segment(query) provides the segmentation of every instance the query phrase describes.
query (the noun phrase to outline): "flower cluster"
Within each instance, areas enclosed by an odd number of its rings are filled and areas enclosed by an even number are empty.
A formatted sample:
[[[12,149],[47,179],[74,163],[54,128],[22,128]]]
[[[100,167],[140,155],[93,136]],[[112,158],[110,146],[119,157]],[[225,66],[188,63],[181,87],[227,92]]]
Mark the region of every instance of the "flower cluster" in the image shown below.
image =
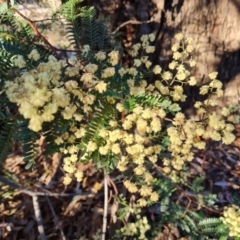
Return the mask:
[[[78,155],[79,151],[75,144],[73,145],[71,145],[66,148],[62,148],[61,150],[66,156],[67,154],[69,155],[65,157],[63,161],[63,169],[65,173],[64,179],[63,183],[65,184],[63,185],[69,185],[72,181],[74,176],[78,182],[81,182],[83,178],[83,172],[78,170],[77,166],[76,164],[79,159]],[[69,139],[71,137],[70,135]]]
[[[186,100],[186,96],[183,89],[183,84],[196,85],[197,81],[195,77],[190,75],[190,73],[185,66],[194,67],[196,63],[192,58],[190,54],[193,50],[193,46],[191,45],[192,39],[190,38],[184,39],[181,33],[174,36],[177,42],[172,46],[173,56],[173,61],[169,63],[169,71],[165,71],[158,65],[153,66],[151,70],[154,75],[160,75],[160,80],[155,80],[155,86],[161,95],[171,97],[173,101],[177,102],[179,101],[183,102]],[[155,39],[154,35],[150,34],[151,35],[143,35],[141,38],[141,43],[136,44],[132,46],[131,56],[136,57],[139,55],[140,57],[134,59],[134,67],[130,69],[132,73],[135,68],[140,68],[145,67],[149,72],[152,63],[149,58],[146,54],[151,53],[155,51],[155,46],[150,46],[150,42],[154,41]],[[146,87],[146,82],[144,81],[137,87],[133,88],[130,94],[140,94],[144,93],[143,87]],[[148,85],[147,92],[152,92],[154,88],[152,85]],[[120,69],[122,75],[128,71]],[[130,84],[132,79],[130,79]],[[178,83],[178,85],[175,84]]]
[[[227,107],[224,107],[221,112],[223,116],[228,117],[228,120],[234,123],[235,124],[236,124],[240,123],[240,105],[238,104],[232,104]]]
[[[210,113],[209,108],[217,105],[217,98],[223,96],[222,83],[216,79],[217,72],[209,73],[210,83],[200,88],[200,94],[210,96],[202,102],[196,102],[194,106],[200,120],[196,121],[186,118],[184,114],[180,112],[178,103],[187,100],[184,91],[184,85],[194,86],[197,82],[195,77],[191,75],[188,69],[196,65],[190,54],[193,50],[192,38],[185,39],[181,33],[175,36],[176,42],[172,47],[173,55],[173,60],[169,65],[169,70],[165,71],[158,65],[153,66],[147,55],[155,51],[155,47],[150,44],[156,39],[153,34],[141,36],[141,42],[134,45],[130,54],[134,57],[132,66],[128,68],[119,68],[120,57],[118,51],[114,50],[108,53],[103,51],[92,52],[88,45],[84,45],[82,56],[88,56],[88,62],[79,62],[77,58],[73,56],[68,62],[59,60],[50,55],[47,62],[42,62],[34,69],[27,69],[27,63],[39,60],[40,56],[37,50],[33,50],[25,60],[23,56],[17,56],[14,61],[16,67],[26,69],[13,81],[6,81],[5,87],[8,98],[19,106],[19,111],[29,122],[29,128],[36,132],[41,131],[44,123],[54,121],[57,117],[69,121],[68,132],[61,133],[56,137],[55,142],[65,156],[63,167],[65,173],[64,184],[69,185],[74,177],[80,182],[83,177],[83,173],[77,169],[77,160],[86,156],[90,159],[97,155],[104,159],[114,155],[118,157],[117,169],[123,173],[131,171],[132,178],[124,181],[124,186],[132,193],[140,196],[137,201],[139,207],[143,207],[152,202],[157,202],[160,197],[152,186],[155,180],[155,174],[152,170],[160,159],[162,148],[160,139],[164,134],[168,136],[170,143],[167,149],[170,154],[169,158],[162,159],[163,171],[175,182],[180,181],[178,174],[184,167],[186,163],[193,160],[192,148],[205,149],[205,139],[211,139],[228,144],[234,141],[235,137],[232,133],[234,126],[225,122],[222,118],[215,113]],[[108,117],[109,121],[98,127],[94,135],[86,142],[81,141],[87,133],[88,124],[94,116],[97,111],[105,111],[102,107],[106,102],[113,108],[113,114]],[[166,104],[161,105],[157,103],[151,104],[134,101],[134,105],[127,110],[124,102],[132,99],[137,96],[155,97],[165,99]],[[108,88],[115,93],[120,93],[119,85],[114,86],[116,82],[121,82],[123,89],[127,89],[128,94],[120,98],[106,95]],[[145,73],[154,75],[157,79],[154,84],[148,84],[144,77]],[[223,115],[228,116],[233,110],[223,108]],[[84,152],[78,148],[79,144],[84,145]],[[166,118],[168,113],[173,114],[172,119]],[[168,109],[174,106],[177,110],[173,112]],[[170,122],[170,125],[166,125],[166,121]]]
[[[230,231],[229,234],[230,237],[240,237],[240,208],[237,206],[233,205],[224,208],[223,217],[219,218],[221,219],[223,223],[227,225]]]
[[[139,51],[142,47],[144,49],[146,53],[153,53],[155,50],[155,46],[151,46],[150,43],[150,42],[154,42],[155,38],[155,36],[154,34],[150,34],[148,35],[143,35],[140,40],[141,40],[141,43],[140,43],[133,45],[132,50],[130,53],[130,54],[132,57],[136,57],[139,53]],[[143,55],[142,60],[144,59],[146,60],[142,62],[145,63],[146,66],[151,66],[151,62],[148,62],[148,57]]]
[[[17,104],[19,108],[19,112],[25,117],[23,118],[29,119],[29,128],[36,132],[41,130],[43,122],[50,122],[54,120],[54,115],[61,107],[63,115],[67,114],[71,112],[75,112],[75,107],[70,105],[70,97],[67,91],[64,87],[64,84],[60,81],[61,75],[61,69],[66,66],[65,61],[57,61],[54,56],[49,56],[48,62],[44,63],[40,63],[36,69],[31,70],[23,72],[22,74],[13,81],[6,81],[5,86],[7,95],[11,102],[13,102]],[[23,58],[23,56],[18,56],[15,60],[15,65],[19,67],[24,67],[26,62]],[[30,53],[28,57],[32,59],[38,59],[38,54],[36,50]]]
[[[155,233],[147,232],[150,228],[147,217],[141,215],[143,208],[154,204],[150,212],[158,214],[155,208],[161,206],[160,225],[163,226],[173,216],[173,224],[180,225],[179,218],[172,215],[190,217],[189,212],[182,212],[181,202],[177,200],[172,211],[165,211],[169,204],[180,190],[177,183],[187,183],[188,169],[189,164],[194,158],[194,149],[206,149],[206,140],[220,141],[224,144],[230,144],[235,140],[234,129],[234,124],[240,122],[240,106],[236,104],[222,109],[221,114],[212,110],[218,105],[218,99],[223,96],[223,84],[217,78],[218,72],[213,72],[208,75],[210,82],[199,87],[199,93],[204,100],[194,102],[195,117],[191,119],[181,111],[181,105],[187,98],[185,91],[186,87],[198,85],[196,77],[191,74],[191,69],[197,64],[191,55],[194,49],[191,38],[185,38],[181,32],[174,36],[175,42],[172,46],[172,58],[165,71],[160,65],[152,63],[150,55],[155,52],[155,34],[146,34],[141,37],[139,42],[133,45],[129,53],[132,58],[128,67],[121,66],[122,58],[112,35],[106,42],[106,36],[100,36],[103,44],[95,44],[96,34],[94,35],[90,45],[82,45],[78,41],[78,50],[71,51],[77,54],[67,59],[62,59],[56,51],[60,50],[53,47],[44,41],[49,50],[40,52],[34,47],[39,46],[34,43],[30,46],[31,50],[23,55],[16,55],[6,60],[6,64],[11,61],[10,77],[1,83],[4,87],[0,92],[6,95],[14,107],[14,111],[10,111],[11,121],[17,119],[17,125],[13,124],[14,130],[19,123],[28,123],[28,128],[37,136],[45,136],[46,144],[51,150],[60,152],[63,158],[62,169],[64,173],[63,184],[67,186],[74,180],[83,181],[84,175],[82,164],[90,161],[105,174],[110,174],[113,169],[121,173],[122,184],[129,193],[125,196],[114,196],[113,204],[111,208],[112,216],[116,217],[115,213],[119,212],[121,219],[125,218],[124,226],[120,231],[125,239],[147,239]],[[228,226],[231,237],[240,237],[240,207],[233,205],[224,208],[223,215],[220,219],[224,225]],[[93,8],[79,12],[75,12],[71,18],[80,17],[86,20],[92,20],[105,31],[105,23],[96,19]],[[69,7],[73,8],[75,4],[66,3],[60,11],[68,18]],[[31,135],[21,129],[17,137],[20,141]],[[195,227],[185,221],[185,228],[196,231]],[[89,41],[88,36],[77,40]],[[209,198],[212,204],[215,197]],[[117,194],[116,186],[111,182]],[[195,183],[201,182],[201,177]],[[150,75],[151,83],[147,79]],[[125,200],[127,195],[129,203]],[[50,51],[55,55],[49,55]],[[190,204],[187,209],[191,209]]]
[[[200,149],[205,149],[205,139],[210,139],[228,144],[232,143],[235,139],[233,132],[234,126],[225,122],[221,116],[217,116],[216,113],[210,113],[209,108],[218,105],[217,98],[223,96],[222,83],[216,79],[218,73],[214,72],[209,74],[210,81],[209,85],[205,85],[200,88],[200,94],[210,96],[203,102],[196,102],[194,106],[197,110],[197,114],[202,121],[196,121],[186,118],[184,114],[180,112],[176,114],[172,121],[172,125],[167,130],[171,144],[168,149],[171,154],[171,158],[163,158],[163,171],[170,176],[175,183],[180,180],[178,176],[178,171],[182,170],[185,163],[193,160],[194,156],[191,150],[194,147]],[[148,84],[145,80],[137,81],[135,73],[127,82],[130,90],[130,95],[138,95],[145,94],[169,97],[173,102],[183,102],[187,99],[184,93],[183,83],[191,86],[196,85],[197,81],[195,77],[190,75],[187,67],[194,67],[196,63],[190,55],[193,50],[192,42],[191,38],[184,39],[183,35],[180,33],[175,35],[176,43],[172,46],[173,56],[173,60],[169,65],[170,71],[163,71],[160,66],[156,65],[152,69],[153,74],[160,75],[160,79],[155,81],[154,85]],[[159,119],[154,118],[154,122],[151,117],[156,109],[152,109],[148,108],[144,109],[138,105],[133,113],[126,116],[122,125],[124,129],[132,131],[134,126],[136,132],[146,139],[142,141],[146,143],[152,134],[159,134],[162,130],[161,126],[164,121],[166,114],[164,110],[158,107],[158,111],[161,116],[157,115]],[[151,38],[150,35],[144,35],[141,39],[141,43],[135,44],[131,53],[135,58],[139,53],[142,57],[134,59],[134,66],[138,70],[143,64],[148,69],[151,64],[148,59],[148,56],[144,56]],[[124,183],[131,193],[139,191],[135,184],[128,180]],[[119,167],[125,170],[128,163],[130,154],[128,151],[128,157],[123,156],[123,160],[119,162]],[[134,170],[135,174],[145,172],[146,168],[137,166]],[[143,199],[139,199],[139,204],[143,206],[147,203]],[[120,70],[122,74],[135,71],[131,70]],[[154,158],[157,162],[158,157]],[[132,159],[139,159],[134,157]],[[138,114],[136,117],[136,111]]]
[[[65,60],[57,60],[54,56],[50,55],[47,62],[40,62],[37,67],[32,69],[27,69],[28,62],[33,61],[39,61],[40,55],[35,48],[28,55],[26,60],[22,55],[17,55],[14,60],[15,66],[21,69],[21,74],[13,81],[6,81],[5,84],[6,93],[10,101],[15,103],[19,106],[19,111],[25,119],[29,119],[29,129],[35,132],[41,131],[44,123],[53,121],[60,114],[63,119],[76,122],[69,130],[70,132],[66,132],[55,139],[55,144],[68,146],[61,148],[61,151],[69,156],[64,158],[64,163],[63,168],[66,174],[64,180],[64,184],[68,185],[72,180],[74,175],[78,181],[82,181],[83,173],[78,171],[76,167],[76,163],[79,159],[77,154],[79,150],[75,144],[79,143],[85,132],[84,118],[88,116],[92,111],[92,106],[96,99],[96,93],[104,93],[107,89],[107,82],[103,79],[111,77],[116,73],[113,67],[104,67],[101,73],[97,73],[99,65],[93,63],[89,63],[84,66],[79,63],[76,57],[69,58],[70,65],[67,64]],[[117,64],[119,59],[118,52],[114,50],[108,54],[109,58],[109,63],[113,66]],[[101,51],[95,54],[96,61],[102,61],[107,57],[105,52]],[[89,48],[85,45],[84,51],[89,53]],[[93,145],[91,149],[90,144],[88,150],[93,149]],[[80,76],[80,71],[85,72]]]
[[[124,236],[132,236],[139,237],[136,239],[143,240],[147,240],[146,233],[150,228],[150,226],[146,217],[141,217],[139,214],[135,216],[137,218],[136,222],[127,223],[127,225],[122,228],[121,227],[121,232],[122,232]]]
[[[90,94],[93,90],[103,94],[107,89],[107,84],[104,80],[100,80],[96,75],[94,75],[98,68],[99,67],[95,64],[88,63],[84,68],[85,73],[80,77],[78,81],[74,80],[69,80],[64,83],[62,76],[63,69],[66,68],[65,74],[70,78],[79,75],[79,71],[84,67],[72,59],[69,60],[76,63],[74,66],[67,66],[66,62],[62,60],[58,60],[53,56],[49,56],[48,61],[44,63],[40,63],[37,68],[24,72],[12,82],[13,81],[6,81],[5,87],[8,98],[19,106],[19,111],[26,119],[30,119],[29,124],[30,129],[36,132],[41,131],[43,123],[53,121],[57,112],[60,112],[64,119],[69,120],[73,118],[77,121],[82,118],[81,114],[79,113],[77,104],[71,99],[76,98],[80,101],[84,114],[92,110],[91,105],[93,105],[96,98],[94,94]],[[16,67],[23,68],[26,66],[26,61],[23,56],[18,55],[14,61]],[[102,70],[102,78],[109,78],[115,74],[115,69],[110,67]],[[28,56],[29,59],[36,61],[41,57],[35,48]],[[117,52],[113,50],[110,54],[111,65],[117,64],[118,60]],[[95,55],[98,60],[99,58],[103,59],[104,52],[100,52]]]
[[[180,180],[176,178],[176,171],[182,170],[184,163],[193,160],[194,156],[191,150],[194,147],[200,149],[205,149],[205,139],[211,139],[215,141],[220,141],[221,139],[224,144],[231,144],[235,139],[235,135],[231,132],[234,130],[234,126],[232,124],[228,124],[222,119],[214,113],[209,113],[207,117],[204,121],[197,122],[189,119],[186,119],[184,114],[179,112],[176,115],[172,122],[173,126],[169,127],[167,130],[170,140],[171,144],[168,149],[171,153],[171,159],[164,158],[163,163],[164,167],[163,169],[166,174],[171,173],[173,182],[176,182]],[[171,166],[174,170],[172,171]]]

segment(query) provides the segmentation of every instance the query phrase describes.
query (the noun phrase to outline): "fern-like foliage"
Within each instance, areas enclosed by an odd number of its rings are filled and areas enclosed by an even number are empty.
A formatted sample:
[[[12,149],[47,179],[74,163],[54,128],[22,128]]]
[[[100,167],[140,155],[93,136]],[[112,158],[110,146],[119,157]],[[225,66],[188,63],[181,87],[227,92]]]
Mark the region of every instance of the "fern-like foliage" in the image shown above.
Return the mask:
[[[203,235],[208,236],[214,237],[218,237],[222,239],[227,239],[229,234],[228,234],[229,232],[228,227],[224,224],[222,222],[219,218],[206,218],[208,219],[204,219],[200,221],[199,221],[198,225],[200,228]]]
[[[55,141],[56,140],[58,136],[60,136],[65,133],[69,131],[69,128],[71,124],[71,122],[60,118],[57,118],[51,125],[47,124],[44,124],[43,127],[42,134],[45,138],[44,143],[45,141],[46,147],[44,154],[47,155],[51,155],[57,152],[60,152],[61,145],[56,144]],[[68,144],[65,144],[65,148],[66,146]]]
[[[82,141],[85,145],[86,144],[90,141],[94,141],[100,145],[102,142],[101,138],[98,137],[98,134],[101,129],[107,125],[109,120],[113,115],[113,109],[109,106],[106,104],[104,108],[100,109],[96,112],[94,114],[94,116],[93,116],[88,124],[86,131],[86,133],[83,138]]]
[[[69,41],[75,48],[80,49],[81,43],[80,39],[81,35],[81,28],[79,19],[80,15],[80,13],[78,9],[78,4],[82,2],[82,0],[70,0],[72,1],[68,1],[62,5],[61,9],[61,13],[65,18],[67,21],[66,25],[67,35]]]
[[[13,74],[14,73],[10,71],[13,70],[13,59],[15,54],[18,54],[18,52],[21,52],[19,45],[14,45],[9,42],[11,41],[4,41],[4,39],[1,39],[1,35],[3,32],[4,31],[0,31],[0,87],[3,87],[3,84],[5,80],[9,80],[12,78]],[[11,48],[10,46],[11,44]]]
[[[0,152],[0,165],[4,162],[8,154],[8,152],[14,142],[15,130],[16,130],[15,121],[8,117],[3,115],[5,114],[1,113],[0,120],[0,147],[1,145]],[[4,124],[2,124],[3,122],[3,120],[5,120]]]
[[[0,144],[1,148],[0,159],[3,160],[12,144],[17,141],[22,144],[22,148],[25,154],[25,160],[31,163],[36,153],[36,148],[35,143],[39,136],[28,129],[28,120],[23,119],[21,115],[17,113],[17,107],[8,101],[3,88],[6,81],[12,81],[23,71],[36,67],[40,62],[44,62],[51,53],[41,41],[41,38],[34,33],[32,27],[28,20],[21,16],[17,17],[12,10],[7,7],[7,2],[0,5],[0,92],[1,96],[0,100],[1,122],[0,128],[1,134],[1,140]],[[77,49],[82,49],[82,46],[88,44],[92,50],[112,49],[112,42],[113,36],[110,34],[109,19],[98,19],[96,10],[92,7],[80,7],[82,0],[70,0],[63,4],[61,9],[61,13],[65,18],[67,22],[67,30],[70,43]],[[104,140],[98,137],[97,133],[107,122],[112,113],[106,104],[101,110],[97,111],[89,119],[90,123],[88,124],[87,133],[83,140],[84,144],[93,139],[100,146]],[[46,150],[47,155],[54,152],[58,152],[60,147],[54,141],[59,133],[60,135],[69,130],[69,120],[68,124],[57,117],[53,124],[44,124],[42,133],[45,137],[46,143],[49,143],[50,148]],[[27,69],[20,70],[14,67],[14,59],[17,55],[21,55],[25,58]],[[38,61],[33,62],[27,58],[28,54],[36,48],[41,57]],[[9,106],[11,112],[15,114],[8,116],[4,114]],[[108,96],[103,94],[103,99]]]
[[[9,71],[9,70],[12,66],[12,61],[11,57],[12,58],[11,54],[3,49],[0,49],[0,69],[1,73],[5,73]]]
[[[32,131],[28,128],[28,120],[25,119],[21,117],[21,118],[16,121],[15,138],[15,139],[21,143],[23,150],[24,154],[24,160],[27,162],[31,162],[34,158],[36,155],[36,141],[40,138],[39,134],[36,133]]]
[[[83,35],[84,35],[86,39],[84,40],[87,42],[91,49],[95,49],[93,48],[96,47],[98,43],[98,25],[96,19],[96,11],[93,7],[87,8],[85,7],[81,9],[81,19],[84,26],[84,28]]]
[[[73,46],[77,49],[81,49],[83,45],[89,45],[92,50],[98,50],[109,49],[112,47],[113,41],[115,35],[111,34],[109,25],[110,19],[98,19],[96,9],[93,7],[80,7],[81,0],[71,0],[63,4],[61,9],[61,13],[67,21],[66,27],[67,33],[68,38],[72,46]]]
[[[91,7],[85,7],[81,9],[81,18],[83,33],[82,37],[86,37],[83,40],[84,44],[88,44],[92,50],[104,50],[111,49],[114,43],[115,43],[114,38],[115,40],[116,36],[110,32],[110,20],[109,18],[103,19],[104,18],[98,19],[97,18],[97,13],[95,8]]]
[[[0,50],[8,53],[11,57],[18,54],[25,56],[30,53],[32,49],[37,49],[41,56],[40,61],[44,61],[51,52],[43,46],[41,44],[42,39],[35,35],[33,28],[26,19],[19,15],[14,13],[12,10],[5,7],[5,3],[0,4]],[[3,53],[0,53],[0,59],[2,59]],[[6,59],[5,62],[9,62]]]
[[[133,96],[127,99],[123,102],[124,109],[131,112],[136,106],[136,104],[141,105],[145,107],[159,107],[164,109],[168,112],[169,112],[173,114],[180,110],[180,108],[178,104],[172,103],[173,102],[169,99],[165,97],[163,97],[159,95],[154,96],[146,93],[147,94],[144,94]]]
[[[165,224],[170,222],[176,227],[182,230],[186,236],[189,236],[189,239],[193,240],[218,239],[227,239],[229,231],[227,226],[218,218],[205,218],[204,220],[204,215],[202,211],[192,211],[190,208],[188,209],[180,203],[176,203],[170,199],[175,195],[174,193],[175,185],[169,180],[159,175],[158,179],[155,183],[155,186],[158,190],[158,194],[162,196],[159,209],[161,214],[159,227],[162,228]],[[203,179],[198,179],[196,185],[196,189],[198,190],[199,185]]]
[[[78,8],[77,10],[77,5],[83,1],[84,0],[72,0],[68,1],[61,6],[61,13],[66,19],[66,20],[71,22],[78,18],[80,15]]]
[[[199,222],[199,226],[202,227],[211,227],[216,226],[222,223],[222,221],[218,218],[206,218],[208,219],[204,219]]]
[[[203,186],[201,185],[203,182],[205,178],[204,176],[198,176],[200,177],[196,177],[193,181],[191,185],[191,187],[195,192],[199,192],[203,190]]]
[[[0,164],[5,160],[8,153],[14,143],[17,142],[21,143],[25,156],[25,160],[29,161],[35,157],[35,143],[38,136],[28,129],[28,121],[23,119],[17,112],[17,108],[14,104],[10,103],[3,88],[6,81],[12,81],[20,74],[20,70],[17,70],[14,66],[14,58],[18,55],[26,56],[30,53],[32,49],[37,49],[41,55],[41,59],[38,61],[44,61],[50,53],[43,46],[36,44],[28,44],[34,40],[32,29],[23,18],[19,19],[14,16],[12,11],[7,8],[6,6],[1,4],[0,7]],[[27,58],[26,61],[30,61]]]
[[[99,49],[103,50],[104,49],[110,47],[111,44],[114,38],[115,37],[109,38],[110,34],[111,35],[109,31],[110,27],[110,19],[106,18],[107,19],[104,19],[103,18],[98,20],[98,39],[97,44],[99,48]]]
[[[19,37],[30,40],[33,39],[33,32],[32,28],[24,18],[20,16],[16,15],[14,15],[14,12],[10,9],[4,9],[4,10],[0,8],[0,15],[1,13],[0,22],[1,25],[0,30],[3,31],[8,32],[8,37],[11,37],[11,35],[17,37]],[[0,5],[1,7],[4,3]]]
[[[187,214],[186,213],[183,217],[183,218],[181,222],[181,226],[183,229],[184,230],[187,232],[191,232],[191,233],[196,235],[198,232],[198,227],[196,222],[192,217]],[[185,225],[185,229],[184,227]]]
[[[87,154],[86,156],[87,150],[87,146],[89,142],[93,142],[97,144],[97,146],[102,146],[107,142],[103,138],[99,136],[99,131],[109,125],[109,123],[108,123],[110,119],[114,118],[115,113],[111,106],[107,103],[105,103],[103,107],[102,105],[91,117],[89,122],[87,125],[86,132],[81,141],[81,144],[78,146],[81,150],[81,154],[80,158],[82,162],[86,162],[90,159],[94,159],[97,168],[101,169],[103,166],[106,170],[110,171],[114,169],[117,163],[119,157],[111,153],[110,153],[106,156],[105,157],[100,155],[99,150],[95,151],[89,155]]]

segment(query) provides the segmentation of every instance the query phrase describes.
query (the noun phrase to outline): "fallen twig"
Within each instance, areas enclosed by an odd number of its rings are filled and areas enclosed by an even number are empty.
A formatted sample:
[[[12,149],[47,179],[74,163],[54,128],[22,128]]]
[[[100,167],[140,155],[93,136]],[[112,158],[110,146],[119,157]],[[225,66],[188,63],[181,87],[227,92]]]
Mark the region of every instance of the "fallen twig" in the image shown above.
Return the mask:
[[[47,195],[45,196],[49,206],[54,218],[55,223],[57,226],[60,232],[62,239],[62,240],[66,240],[66,238],[63,231],[61,226],[59,222],[55,212],[53,208],[50,200],[48,196]]]
[[[7,185],[11,187],[12,188],[16,189],[23,193],[27,194],[31,196],[47,196],[45,195],[52,197],[70,197],[78,195],[80,195],[85,198],[86,197],[93,197],[97,194],[91,193],[53,193],[45,191],[43,192],[35,192],[27,189],[17,184],[10,181],[6,178],[4,176],[0,175],[0,182],[2,182]]]
[[[41,216],[40,207],[38,201],[38,196],[45,196],[52,212],[57,225],[61,233],[62,239],[62,240],[66,240],[62,229],[61,228],[60,224],[58,224],[57,218],[55,213],[48,198],[49,196],[60,197],[60,196],[65,197],[69,197],[79,195],[81,195],[77,197],[84,197],[82,198],[89,197],[93,197],[97,194],[87,193],[78,193],[73,194],[59,193],[39,192],[34,192],[27,189],[17,184],[10,181],[6,178],[4,176],[0,175],[0,182],[1,182],[7,185],[12,188],[16,189],[21,192],[30,195],[32,198],[33,205],[37,223],[38,227],[39,235],[41,240],[47,240],[44,230]],[[107,212],[106,213],[106,220],[104,216],[104,229],[105,229],[104,233],[105,235],[107,220]],[[106,186],[107,184],[107,178],[108,176],[106,174],[105,178]],[[106,197],[108,193],[109,192],[106,193]],[[107,210],[107,206],[106,205],[106,210]],[[109,189],[105,190],[108,191],[108,190]],[[105,217],[105,212],[104,215]]]
[[[37,223],[38,226],[39,236],[41,240],[47,240],[44,230],[43,225],[41,214],[40,207],[38,201],[38,197],[36,196],[32,196],[32,199],[34,210]]]
[[[104,172],[104,206],[103,219],[102,236],[102,240],[105,240],[106,236],[107,221],[108,207],[108,178],[109,178],[107,173],[105,169]]]

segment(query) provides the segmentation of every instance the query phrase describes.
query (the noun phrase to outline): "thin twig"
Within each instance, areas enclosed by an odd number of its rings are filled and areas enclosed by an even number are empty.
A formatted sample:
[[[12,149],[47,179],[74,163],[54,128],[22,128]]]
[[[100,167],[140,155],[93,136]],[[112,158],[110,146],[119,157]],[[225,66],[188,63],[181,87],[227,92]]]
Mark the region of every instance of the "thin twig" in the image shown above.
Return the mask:
[[[110,190],[110,195],[108,201],[109,204],[111,200],[113,195],[112,192],[112,190]]]
[[[173,122],[173,120],[169,118],[164,118],[164,120],[171,122]]]
[[[31,21],[34,23],[46,21],[51,21],[55,19],[50,18],[46,18],[44,19],[37,20]],[[64,21],[64,18],[60,18],[56,20],[60,20],[63,19]]]
[[[59,193],[39,192],[34,192],[27,189],[17,184],[10,181],[4,177],[5,176],[0,175],[0,182],[4,183],[5,184],[14,189],[16,189],[21,192],[30,195],[32,198],[33,205],[36,219],[38,227],[39,235],[41,240],[47,240],[44,230],[41,216],[40,207],[38,201],[38,196],[45,196],[52,212],[57,225],[61,233],[62,239],[62,240],[66,240],[66,239],[61,228],[60,224],[58,224],[57,218],[55,213],[48,198],[48,196],[61,197],[59,196],[65,197],[69,197],[78,195],[82,195],[78,197],[84,197],[82,198],[89,197],[93,197],[97,195],[95,194],[86,193],[72,194]],[[104,233],[106,230],[107,219],[106,217],[106,221],[104,217],[104,225],[105,229]],[[109,176],[105,176],[104,185],[106,181],[106,186],[107,184],[107,177]],[[105,192],[105,196],[107,197],[108,193],[109,192]],[[107,209],[108,204],[105,208]],[[105,212],[104,215],[105,217]],[[104,237],[103,240],[105,239]]]
[[[200,206],[211,212],[221,215],[224,214],[222,212],[217,210],[213,209],[212,208],[205,205],[202,205]],[[199,203],[193,200],[192,201],[192,202],[198,205],[199,205]]]
[[[151,19],[147,21],[144,21],[130,20],[123,23],[118,27],[117,26],[116,30],[115,30],[111,33],[114,34],[120,30],[118,29],[120,29],[129,24],[137,25],[138,24],[145,24],[150,23],[154,21],[155,20]]]
[[[57,226],[60,232],[62,239],[62,240],[66,240],[66,238],[63,231],[61,226],[59,222],[55,212],[53,208],[50,200],[48,196],[47,195],[45,196],[49,206],[54,218],[55,223]]]
[[[184,212],[181,217],[184,217],[188,211],[192,201],[191,202],[191,198],[188,196],[185,197],[188,199],[188,204]]]
[[[116,186],[113,180],[108,176],[108,180],[112,186],[116,194],[118,194],[118,191]]]
[[[192,193],[188,192],[187,192],[183,190],[179,187],[177,187],[181,192],[181,194],[176,203],[179,204],[180,199],[185,196],[185,198],[186,196],[189,200],[191,196],[192,197],[196,198],[196,195]],[[208,211],[216,213],[221,215],[223,213],[217,210],[213,209],[212,208],[205,205],[200,205],[202,207],[208,210]],[[195,203],[195,204],[199,205],[199,203],[196,201],[192,199],[191,198],[191,202]]]
[[[68,49],[54,48],[58,51],[65,52],[77,52],[75,53],[83,52],[81,50],[77,50],[76,48],[76,50],[72,49]]]
[[[106,236],[107,222],[108,206],[108,175],[105,169],[104,171],[104,208],[103,219],[102,236],[102,240],[105,240]]]
[[[33,197],[34,196],[46,196],[46,195],[50,197],[70,197],[78,195],[80,195],[84,197],[93,197],[97,195],[93,193],[53,193],[45,191],[43,192],[35,192],[27,189],[17,184],[10,181],[6,178],[4,176],[0,175],[0,182],[2,182],[7,185],[11,187],[12,188],[16,189],[23,193],[27,194]]]
[[[38,227],[39,235],[41,240],[47,240],[44,230],[43,225],[41,214],[40,207],[38,201],[38,197],[36,196],[32,196],[32,199],[35,215]]]

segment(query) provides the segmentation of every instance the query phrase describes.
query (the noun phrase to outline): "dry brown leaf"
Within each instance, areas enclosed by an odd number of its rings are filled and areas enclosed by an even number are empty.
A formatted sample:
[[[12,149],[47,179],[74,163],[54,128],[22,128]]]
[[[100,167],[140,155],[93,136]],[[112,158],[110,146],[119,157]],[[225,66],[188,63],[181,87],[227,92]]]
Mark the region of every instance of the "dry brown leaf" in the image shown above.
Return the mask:
[[[40,182],[48,186],[46,187],[50,187],[52,180],[56,173],[61,163],[61,154],[57,153],[55,153],[50,160],[50,163],[46,162],[48,161],[43,161],[43,164],[45,172],[43,174],[39,179]]]
[[[84,175],[87,176],[93,176],[94,173],[96,173],[96,169],[94,164],[93,164],[92,160],[87,163],[83,163],[79,162],[77,164],[77,169],[80,171],[84,172]]]
[[[7,158],[3,165],[3,169],[11,173],[13,173],[17,175],[21,173],[22,171],[21,166],[25,165],[24,158],[23,156],[19,155],[10,154]]]
[[[115,223],[117,222],[117,218],[116,214],[118,209],[118,205],[119,205],[117,201],[114,201],[114,202],[110,208],[111,212],[111,216],[114,224]]]
[[[72,200],[67,207],[64,212],[63,215],[66,216],[66,215],[73,216],[82,209],[82,205],[80,201],[79,201],[80,199],[78,195],[76,197],[75,195],[72,199]]]

